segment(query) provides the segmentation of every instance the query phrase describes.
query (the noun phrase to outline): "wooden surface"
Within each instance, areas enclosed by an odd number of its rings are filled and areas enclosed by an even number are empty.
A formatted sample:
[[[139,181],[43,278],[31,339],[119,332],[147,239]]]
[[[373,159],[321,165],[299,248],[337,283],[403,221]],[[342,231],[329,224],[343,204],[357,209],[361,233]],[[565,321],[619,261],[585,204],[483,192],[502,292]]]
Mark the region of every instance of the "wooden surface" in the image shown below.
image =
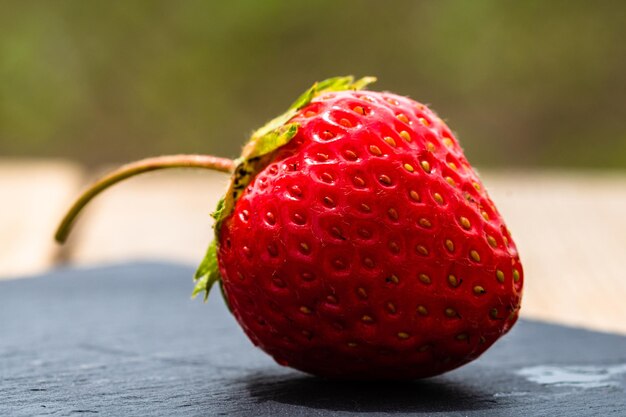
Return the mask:
[[[487,187],[512,232],[519,249],[525,270],[525,297],[522,310],[526,316],[596,329],[626,333],[626,283],[624,272],[626,268],[626,175],[612,175],[604,173],[583,173],[543,172],[539,173],[489,173],[483,176]]]
[[[56,223],[74,197],[77,190],[83,180],[81,169],[73,164],[55,161],[22,160],[14,161],[0,159],[0,279],[37,273],[45,270],[53,265],[59,254],[59,248],[51,239]]]
[[[228,176],[222,174],[203,171],[169,171],[135,178],[110,189],[92,204],[78,223],[69,241],[68,258],[74,264],[87,265],[143,259],[154,259],[187,262],[195,265],[202,259],[213,236],[212,228],[213,220],[210,216],[227,185]]]
[[[257,416],[427,415],[484,416],[556,415],[563,416],[623,416],[626,412],[626,337],[585,331],[524,320],[477,361],[444,375],[410,383],[373,383],[335,382],[314,378],[278,365],[247,340],[215,291],[207,304],[189,298],[191,268],[165,264],[128,264],[108,268],[60,270],[35,279],[0,281],[0,415],[16,417],[38,415],[62,416],[96,414],[103,416],[159,416],[164,415]]]
[[[626,281],[623,277],[626,264],[626,173],[541,171],[537,172],[508,172],[486,171],[480,173],[486,186],[506,220],[519,247],[526,274],[522,316],[601,330],[626,333]],[[68,193],[77,195],[81,184],[88,182],[88,177],[79,178],[75,167],[60,166],[55,170],[43,170],[20,179],[19,184],[6,179],[7,162],[0,162],[0,191],[7,196],[24,193],[2,205],[0,252],[0,277],[28,276],[33,271],[48,267],[57,258],[74,265],[94,265],[143,259],[176,261],[195,266],[202,257],[212,235],[210,214],[224,189],[226,180],[225,175],[196,171],[169,171],[139,177],[110,190],[99,198],[86,210],[68,244],[60,253],[51,240],[51,231],[60,216],[60,208],[68,199]],[[32,170],[28,167],[13,175],[19,177]]]

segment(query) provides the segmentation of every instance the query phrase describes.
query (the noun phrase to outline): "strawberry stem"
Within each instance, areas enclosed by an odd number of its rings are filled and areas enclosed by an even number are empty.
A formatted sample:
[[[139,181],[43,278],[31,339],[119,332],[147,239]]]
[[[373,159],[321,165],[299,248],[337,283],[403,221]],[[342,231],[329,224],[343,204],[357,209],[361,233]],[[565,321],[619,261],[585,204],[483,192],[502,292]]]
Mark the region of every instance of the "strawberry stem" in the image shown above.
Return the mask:
[[[87,204],[96,196],[111,186],[128,178],[144,173],[163,169],[176,168],[198,168],[214,170],[227,173],[232,173],[236,165],[235,161],[225,158],[221,158],[208,155],[180,154],[148,158],[140,160],[124,165],[101,178],[93,184],[76,200],[60,223],[55,234],[55,238],[57,242],[61,243],[65,242],[78,215]]]

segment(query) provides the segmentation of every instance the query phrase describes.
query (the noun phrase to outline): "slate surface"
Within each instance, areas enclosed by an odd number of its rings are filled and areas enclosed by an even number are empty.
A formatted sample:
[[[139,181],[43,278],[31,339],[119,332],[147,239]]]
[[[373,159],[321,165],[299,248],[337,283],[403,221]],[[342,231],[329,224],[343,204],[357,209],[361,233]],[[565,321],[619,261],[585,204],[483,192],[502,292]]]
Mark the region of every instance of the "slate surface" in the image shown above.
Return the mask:
[[[106,416],[201,415],[256,416],[413,415],[505,416],[522,415],[626,415],[626,337],[524,321],[476,362],[442,376],[406,384],[333,382],[312,377],[279,366],[249,343],[215,292],[207,305],[190,298],[192,268],[166,264],[130,264],[89,270],[60,270],[35,279],[0,282],[0,416],[61,415],[97,414]]]

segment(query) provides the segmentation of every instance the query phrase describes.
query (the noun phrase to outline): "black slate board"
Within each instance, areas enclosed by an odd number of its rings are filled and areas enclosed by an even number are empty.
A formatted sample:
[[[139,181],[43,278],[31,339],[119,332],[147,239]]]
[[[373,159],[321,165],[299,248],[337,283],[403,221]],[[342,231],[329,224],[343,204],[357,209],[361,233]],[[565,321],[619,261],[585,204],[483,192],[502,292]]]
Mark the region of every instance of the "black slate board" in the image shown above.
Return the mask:
[[[626,415],[626,337],[521,320],[513,331],[476,362],[442,376],[405,384],[336,382],[315,378],[277,365],[248,341],[215,292],[208,304],[190,300],[192,268],[166,264],[131,264],[88,270],[59,270],[38,278],[0,282],[0,416],[99,414],[109,416],[183,415],[306,416],[353,415],[404,415],[435,414],[467,416],[484,415]]]

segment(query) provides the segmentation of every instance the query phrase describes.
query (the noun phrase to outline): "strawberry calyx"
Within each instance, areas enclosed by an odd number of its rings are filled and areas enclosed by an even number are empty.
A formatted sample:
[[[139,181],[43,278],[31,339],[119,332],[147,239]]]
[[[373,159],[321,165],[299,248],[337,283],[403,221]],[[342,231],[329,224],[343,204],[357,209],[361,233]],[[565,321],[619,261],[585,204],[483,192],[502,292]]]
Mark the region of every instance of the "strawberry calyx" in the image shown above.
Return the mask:
[[[290,122],[299,111],[307,105],[316,97],[323,93],[335,91],[359,90],[376,81],[376,77],[364,77],[355,81],[354,76],[341,76],[327,79],[316,83],[302,94],[285,112],[254,132],[248,142],[244,147],[241,156],[235,160],[235,168],[229,184],[225,194],[219,201],[216,209],[212,216],[215,220],[214,230],[215,236],[196,272],[194,278],[196,283],[192,295],[194,297],[203,292],[205,302],[213,285],[221,280],[217,258],[217,253],[219,241],[219,234],[222,222],[232,213],[235,203],[258,172],[265,168],[273,156],[275,151],[285,145],[297,134],[299,127],[298,123]]]

